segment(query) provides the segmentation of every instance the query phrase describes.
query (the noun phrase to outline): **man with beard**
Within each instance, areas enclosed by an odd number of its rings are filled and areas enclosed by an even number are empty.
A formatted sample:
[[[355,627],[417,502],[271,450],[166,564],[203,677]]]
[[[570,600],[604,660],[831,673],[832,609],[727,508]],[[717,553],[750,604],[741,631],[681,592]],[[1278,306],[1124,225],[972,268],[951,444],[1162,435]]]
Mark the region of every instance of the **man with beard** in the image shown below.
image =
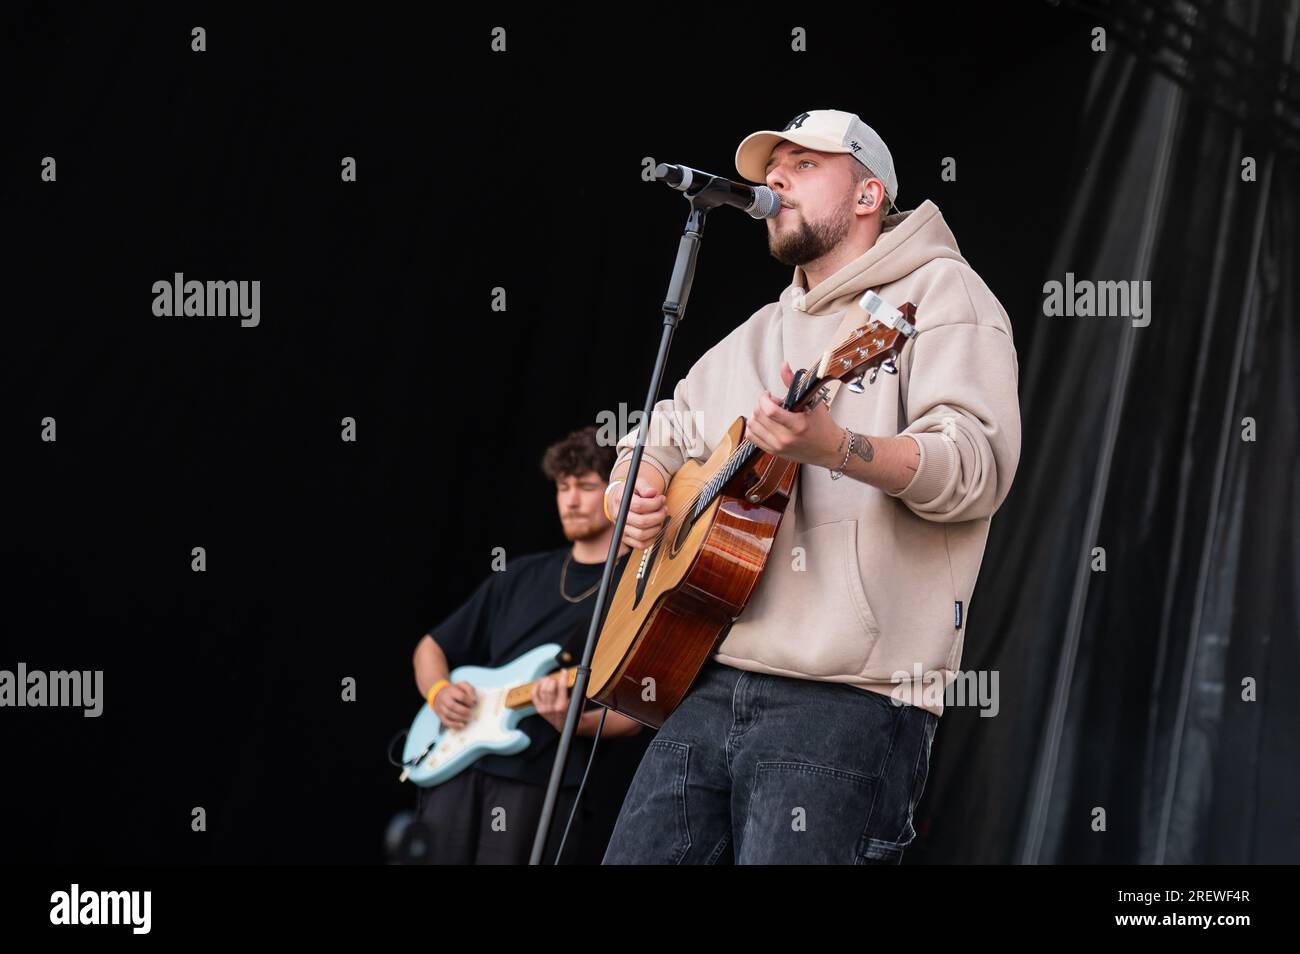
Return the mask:
[[[757,131],[740,142],[735,167],[749,181],[765,181],[783,202],[779,215],[767,220],[769,251],[795,272],[790,286],[711,348],[653,411],[639,473],[627,480],[637,430],[624,436],[611,478],[609,508],[615,513],[627,486],[634,492],[623,542],[642,550],[654,540],[666,517],[664,489],[688,457],[706,461],[736,417],[746,417],[745,437],[761,450],[801,464],[795,488],[754,591],[688,692],[651,741],[632,782],[604,859],[606,863],[898,863],[914,836],[913,813],[926,781],[934,732],[961,657],[965,623],[992,516],[1009,491],[1020,453],[1017,359],[1006,311],[956,248],[955,239],[934,203],[886,216],[899,191],[892,155],[879,135],[851,112],[817,110],[798,115],[780,131]],[[795,413],[781,407],[796,368],[812,368],[848,329],[868,322],[860,303],[869,291],[895,308],[913,302],[916,321],[896,363],[857,393],[848,387]],[[666,422],[687,420],[694,426],[690,443]]]
[[[603,506],[606,478],[615,450],[598,444],[594,426],[574,432],[546,450],[540,467],[555,484],[557,509],[570,546],[545,552],[508,557],[504,571],[491,573],[464,605],[419,640],[413,660],[417,688],[446,726],[464,728],[475,704],[476,692],[469,682],[449,683],[449,671],[464,664],[498,668],[545,642],[562,645],[556,665],[571,667],[580,661],[613,528]],[[525,864],[528,860],[570,698],[564,678],[558,674],[535,685],[532,700],[538,711],[517,726],[530,737],[530,747],[516,755],[486,755],[460,774],[426,791],[418,814],[431,831],[430,864]],[[568,757],[544,860],[553,860],[590,752],[586,738],[595,736],[602,708],[593,704],[580,718]],[[641,724],[612,711],[606,717],[603,738],[638,733]],[[564,861],[576,859],[581,831],[581,810],[566,844]],[[616,586],[629,548],[621,547],[611,586]]]

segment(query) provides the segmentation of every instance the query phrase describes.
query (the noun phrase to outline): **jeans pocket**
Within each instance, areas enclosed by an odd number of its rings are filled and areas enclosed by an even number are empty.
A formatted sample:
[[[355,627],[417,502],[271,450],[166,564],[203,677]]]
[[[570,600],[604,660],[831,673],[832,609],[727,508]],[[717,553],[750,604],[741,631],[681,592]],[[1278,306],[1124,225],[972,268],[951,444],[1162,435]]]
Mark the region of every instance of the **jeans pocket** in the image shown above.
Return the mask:
[[[744,831],[738,847],[737,862],[749,864],[853,864],[855,855],[876,791],[875,780],[865,775],[800,761],[762,761],[756,764]]]
[[[691,837],[687,813],[686,790],[690,745],[672,740],[656,738],[647,747],[629,788],[609,843],[603,864],[679,864],[691,848]]]
[[[872,816],[880,819],[864,837],[860,851],[859,864],[900,864],[903,852],[915,840],[914,813],[926,785],[933,738],[939,718],[932,713],[915,709],[906,714],[916,719],[912,731],[902,734],[916,738],[914,743],[901,750],[912,758],[898,763],[897,772],[907,772],[895,785],[887,781],[882,787],[882,792],[892,793],[892,797],[884,799]],[[901,829],[896,821],[902,815]],[[897,838],[892,837],[894,831],[898,832]]]

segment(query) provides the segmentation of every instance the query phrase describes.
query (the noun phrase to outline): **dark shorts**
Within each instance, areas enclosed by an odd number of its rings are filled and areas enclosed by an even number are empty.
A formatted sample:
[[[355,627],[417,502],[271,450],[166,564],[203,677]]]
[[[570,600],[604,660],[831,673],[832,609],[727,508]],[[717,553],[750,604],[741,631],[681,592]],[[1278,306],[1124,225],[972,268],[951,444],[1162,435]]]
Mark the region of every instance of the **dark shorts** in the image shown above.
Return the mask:
[[[422,793],[418,815],[430,831],[429,864],[528,864],[545,795],[545,786],[492,775],[471,767],[443,783]],[[542,864],[553,864],[577,788],[560,788],[546,849],[542,859]],[[580,806],[565,844],[564,863],[573,863],[579,852],[584,813]]]
[[[662,864],[898,864],[915,835],[911,819],[927,779],[930,752],[938,717],[919,707],[897,704],[887,696],[846,685],[753,673],[709,661],[691,691],[650,743],[628,791],[603,863]]]

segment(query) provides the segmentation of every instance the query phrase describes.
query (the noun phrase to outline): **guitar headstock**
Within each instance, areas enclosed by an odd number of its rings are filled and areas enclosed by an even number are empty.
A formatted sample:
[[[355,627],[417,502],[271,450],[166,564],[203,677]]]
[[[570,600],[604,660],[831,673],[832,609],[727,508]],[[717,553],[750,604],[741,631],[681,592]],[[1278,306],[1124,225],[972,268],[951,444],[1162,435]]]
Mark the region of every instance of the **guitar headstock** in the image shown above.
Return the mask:
[[[862,381],[865,376],[870,384],[874,383],[880,369],[892,374],[897,374],[896,360],[900,355],[907,339],[915,336],[914,318],[917,306],[909,302],[897,309],[890,309],[880,319],[871,314],[867,323],[854,330],[846,339],[826,353],[801,384],[802,398],[796,403],[801,406],[814,390],[827,381],[838,379],[846,382],[850,390],[860,394],[864,389]]]

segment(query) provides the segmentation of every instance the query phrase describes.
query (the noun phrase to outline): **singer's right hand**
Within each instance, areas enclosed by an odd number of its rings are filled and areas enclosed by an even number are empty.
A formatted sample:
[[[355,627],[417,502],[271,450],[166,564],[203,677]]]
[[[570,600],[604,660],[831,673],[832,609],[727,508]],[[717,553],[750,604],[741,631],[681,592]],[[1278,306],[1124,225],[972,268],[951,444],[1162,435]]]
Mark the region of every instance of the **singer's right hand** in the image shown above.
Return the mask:
[[[439,691],[434,700],[434,711],[445,726],[454,729],[460,729],[466,726],[476,699],[474,687],[466,681],[449,684]]]
[[[624,544],[636,549],[645,549],[655,539],[667,517],[666,497],[660,487],[661,481],[639,475],[636,482],[622,540]],[[628,486],[626,482],[618,485],[608,493],[610,513],[616,514],[621,505],[623,492]]]

